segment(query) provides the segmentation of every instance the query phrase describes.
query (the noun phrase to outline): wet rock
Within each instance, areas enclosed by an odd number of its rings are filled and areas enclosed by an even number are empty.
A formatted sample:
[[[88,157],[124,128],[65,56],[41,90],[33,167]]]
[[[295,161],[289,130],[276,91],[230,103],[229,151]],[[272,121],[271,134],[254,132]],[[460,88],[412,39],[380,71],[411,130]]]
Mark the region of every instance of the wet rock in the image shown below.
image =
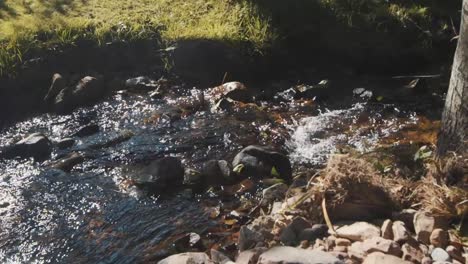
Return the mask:
[[[100,127],[96,124],[88,124],[77,129],[77,132],[73,133],[72,136],[73,137],[84,137],[92,135],[98,132],[99,132]]]
[[[125,88],[131,90],[136,91],[140,90],[147,91],[155,89],[157,85],[156,81],[155,81],[150,78],[146,76],[138,76],[140,77],[131,78],[126,80],[125,83]]]
[[[44,98],[44,101],[49,102],[57,96],[61,90],[65,89],[66,85],[66,81],[59,73],[55,73],[52,78],[52,83],[48,91],[48,92]]]
[[[119,144],[124,142],[132,138],[135,135],[130,131],[124,131],[108,139],[103,142],[92,145],[92,146],[89,147],[95,149],[103,148],[107,148],[112,147]]]
[[[438,228],[437,228],[432,231],[430,238],[430,242],[433,246],[442,248],[446,248],[449,243],[449,236],[448,232],[442,229]]]
[[[259,247],[261,248],[256,248],[244,251],[241,252],[236,259],[236,264],[256,264],[260,255],[267,251],[267,248],[263,247]]]
[[[393,240],[401,244],[406,242],[410,239],[410,235],[408,231],[404,222],[400,221],[395,221],[392,226],[393,236]]]
[[[179,252],[193,251],[191,250],[193,249],[197,249],[201,251],[205,250],[204,249],[201,239],[200,235],[199,235],[195,233],[189,233],[175,240],[173,244],[174,244],[175,249]]]
[[[217,101],[222,99],[226,99],[228,98],[233,100],[246,103],[247,102],[252,102],[253,96],[251,91],[243,84],[239,82],[229,82],[220,86],[213,88],[208,95],[212,98],[213,101]]]
[[[260,264],[274,264],[278,263],[287,264],[341,264],[344,263],[336,257],[329,253],[317,250],[308,250],[291,247],[282,246],[280,247],[274,247],[260,255],[259,259],[257,263]]]
[[[379,237],[375,237],[368,239],[363,242],[362,247],[363,247],[365,252],[368,254],[375,252],[380,252],[386,254],[393,255],[399,257],[403,256],[402,255],[402,251],[398,243],[395,242],[391,240],[386,239]]]
[[[283,154],[266,147],[253,145],[245,148],[236,155],[232,163],[234,170],[239,172],[239,174],[245,177],[263,177],[276,176],[283,179],[288,182],[290,182],[292,177],[292,171],[291,164],[287,156]]]
[[[329,95],[327,94],[331,91],[328,89],[329,85],[329,81],[327,80],[322,80],[319,84],[310,86],[308,85],[303,85],[295,87],[295,90],[298,92],[294,95],[295,99],[305,98],[314,99],[326,99]]]
[[[73,146],[75,142],[75,140],[71,138],[66,138],[62,139],[56,142],[57,147],[60,149],[65,149]]]
[[[412,243],[405,243],[401,248],[401,249],[403,253],[402,258],[405,260],[415,263],[420,263],[424,256],[425,256],[421,249],[416,244]]]
[[[311,227],[312,228],[307,228],[301,231],[299,235],[299,240],[303,240],[314,241],[317,239],[320,239],[326,236],[328,231],[328,226],[323,224],[316,224]]]
[[[396,256],[383,254],[384,253],[374,252],[376,253],[369,254],[365,259],[363,263],[364,264],[411,264],[411,262],[403,260],[397,257]]]
[[[200,252],[192,252],[188,253],[183,253],[175,255],[170,256],[158,262],[158,264],[189,264],[187,263],[194,264],[211,264],[213,263],[210,259],[206,253]]]
[[[229,185],[235,183],[235,176],[234,178],[231,172],[232,170],[230,167],[228,162],[224,160],[210,160],[204,164],[203,168],[201,172],[202,181],[205,186],[212,186]]]
[[[375,237],[379,237],[380,235],[380,228],[377,227],[369,223],[365,222],[357,222],[350,225],[346,225],[337,229],[336,232],[339,237],[347,238],[351,240],[352,241],[362,241]]]
[[[262,191],[263,197],[262,201],[261,201],[263,206],[271,204],[274,202],[284,200],[287,190],[288,192],[288,187],[286,184],[282,183],[278,183],[276,184],[271,186],[267,188]]]
[[[417,239],[425,244],[429,244],[430,242],[430,237],[434,229],[438,228],[442,228],[446,226],[445,222],[442,218],[430,215],[429,213],[421,211],[418,211],[414,216],[414,225]]]
[[[286,245],[293,245],[295,246],[298,242],[302,240],[307,240],[305,239],[299,239],[300,234],[304,229],[312,227],[311,226],[311,225],[307,220],[302,217],[295,217],[290,224],[283,229],[280,235],[280,239],[283,244]]]
[[[246,226],[242,226],[239,232],[238,247],[240,252],[253,248],[257,243],[265,241],[264,240],[264,238],[262,234],[256,231],[252,230],[248,227]]]
[[[41,133],[33,133],[15,144],[7,147],[3,148],[0,156],[7,159],[17,158],[15,157],[25,158],[32,157],[36,160],[40,161],[44,160],[49,157],[52,150],[52,145],[50,141],[46,136]]]
[[[393,240],[393,222],[390,220],[388,219],[384,221],[381,228],[381,234],[383,238]]]
[[[440,248],[436,248],[432,251],[431,255],[431,259],[432,257],[433,261],[447,262],[451,262],[452,260],[450,256],[444,249]]]
[[[55,101],[55,108],[58,113],[65,113],[71,111],[77,107],[94,103],[98,100],[104,95],[105,91],[105,86],[102,80],[91,76],[87,76],[80,80],[78,84],[73,88],[68,87],[60,91],[60,93],[56,96]]]
[[[60,160],[53,162],[50,167],[55,169],[59,169],[66,172],[70,172],[74,166],[78,165],[84,161],[84,156],[78,153],[72,153],[61,159]]]
[[[127,168],[127,170],[137,186],[146,190],[150,192],[163,192],[182,185],[184,178],[184,169],[181,162],[178,158],[172,157],[166,157],[153,161],[148,165],[141,168]]]

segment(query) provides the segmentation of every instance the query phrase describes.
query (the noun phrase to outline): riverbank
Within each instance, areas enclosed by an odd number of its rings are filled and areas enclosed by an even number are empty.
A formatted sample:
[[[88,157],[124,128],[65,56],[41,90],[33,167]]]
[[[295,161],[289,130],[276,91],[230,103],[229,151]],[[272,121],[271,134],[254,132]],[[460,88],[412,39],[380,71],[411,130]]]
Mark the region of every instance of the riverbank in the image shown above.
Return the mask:
[[[340,75],[427,73],[448,73],[455,42],[451,42],[457,31],[459,6],[455,3],[420,2],[415,3],[361,2],[350,5],[336,1],[300,1],[290,5],[280,1],[177,1],[99,1],[58,1],[47,4],[41,1],[22,2],[6,1],[0,8],[0,60],[2,111],[22,115],[26,112],[41,112],[40,98],[46,94],[52,73],[91,75],[103,75],[112,80],[122,75],[128,77],[134,74],[176,76],[193,85],[208,86],[218,85],[223,81],[241,79],[247,82],[270,79],[311,79],[325,72]],[[440,65],[446,65],[444,69],[440,70]]]

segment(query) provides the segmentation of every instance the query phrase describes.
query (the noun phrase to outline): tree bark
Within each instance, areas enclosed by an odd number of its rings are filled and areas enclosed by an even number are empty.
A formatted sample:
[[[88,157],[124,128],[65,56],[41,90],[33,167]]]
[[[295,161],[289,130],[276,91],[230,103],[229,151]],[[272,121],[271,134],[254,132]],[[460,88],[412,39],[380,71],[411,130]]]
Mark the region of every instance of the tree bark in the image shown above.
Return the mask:
[[[461,12],[461,24],[459,37],[453,63],[449,89],[446,97],[445,106],[442,117],[441,130],[439,134],[437,146],[437,153],[440,158],[450,151],[461,152],[467,152],[468,145],[466,135],[468,128],[468,0],[464,0]]]

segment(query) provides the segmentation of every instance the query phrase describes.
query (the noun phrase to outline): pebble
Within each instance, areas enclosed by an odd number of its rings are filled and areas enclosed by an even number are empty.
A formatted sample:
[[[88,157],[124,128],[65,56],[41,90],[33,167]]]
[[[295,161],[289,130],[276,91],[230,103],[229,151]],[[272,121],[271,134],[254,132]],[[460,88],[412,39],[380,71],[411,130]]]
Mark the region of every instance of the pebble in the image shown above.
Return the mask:
[[[432,259],[437,262],[437,261],[444,262],[449,262],[451,261],[451,257],[450,256],[444,249],[440,248],[436,248],[432,251],[431,255]]]

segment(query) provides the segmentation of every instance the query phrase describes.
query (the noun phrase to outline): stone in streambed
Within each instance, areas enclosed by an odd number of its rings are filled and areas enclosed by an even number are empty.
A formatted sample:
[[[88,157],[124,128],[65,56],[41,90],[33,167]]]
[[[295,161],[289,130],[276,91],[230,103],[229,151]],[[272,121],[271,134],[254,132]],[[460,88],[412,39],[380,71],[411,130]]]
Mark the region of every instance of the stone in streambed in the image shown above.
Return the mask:
[[[129,178],[133,180],[137,186],[152,193],[168,191],[183,184],[184,178],[184,169],[180,160],[175,157],[164,157],[153,161],[147,165],[139,166],[133,166],[129,167],[124,170]]]
[[[364,264],[411,264],[411,262],[403,260],[402,259],[392,255],[388,255],[378,252],[374,252],[376,253],[369,254],[365,259],[363,263]]]
[[[201,171],[201,178],[205,186],[217,186],[235,184],[235,178],[231,171],[230,165],[227,161],[223,160],[211,160],[206,162],[203,167]]]
[[[8,159],[17,158],[15,157],[25,158],[32,157],[36,160],[42,161],[49,157],[52,150],[52,145],[50,141],[46,136],[41,133],[34,133],[19,141],[13,145],[3,148],[0,154],[0,158],[1,157]]]
[[[234,170],[244,177],[267,177],[276,176],[283,179],[288,182],[290,182],[292,178],[292,171],[291,164],[287,156],[279,152],[273,150],[267,147],[251,145],[245,148],[236,155],[232,163]]]

